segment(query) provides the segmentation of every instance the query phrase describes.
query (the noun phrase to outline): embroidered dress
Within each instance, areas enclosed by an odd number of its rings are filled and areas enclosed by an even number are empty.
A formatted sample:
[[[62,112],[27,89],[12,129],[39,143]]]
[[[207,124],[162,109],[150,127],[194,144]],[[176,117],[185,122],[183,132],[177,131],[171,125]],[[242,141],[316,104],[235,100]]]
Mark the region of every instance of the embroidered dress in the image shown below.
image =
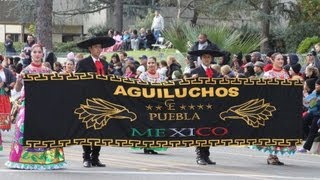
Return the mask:
[[[148,72],[144,72],[140,74],[139,79],[143,81],[154,83],[158,83],[162,82],[166,80],[166,77],[161,74],[158,73],[158,76],[153,77],[151,76],[150,75]]]
[[[10,117],[11,107],[9,95],[5,92],[4,84],[0,89],[0,130],[10,130],[11,126]],[[3,80],[0,76],[0,83],[4,81]],[[1,146],[1,142],[0,144]]]
[[[23,102],[18,114],[17,119],[15,125],[15,132],[10,154],[9,157],[9,161],[6,162],[5,165],[10,168],[21,169],[40,170],[59,169],[64,168],[66,164],[65,162],[63,148],[31,148],[23,147],[23,143],[24,123],[25,112],[24,89],[22,89],[21,97]],[[43,66],[36,66],[32,64],[26,67],[23,71],[24,74],[33,73],[33,74],[38,73],[50,73],[51,70]]]
[[[268,153],[274,155],[293,155],[296,151],[297,150],[296,146],[284,147],[286,146],[262,146],[252,145],[254,146],[249,146],[250,149],[253,149]],[[273,69],[265,73],[264,74],[263,78],[268,79],[273,79],[271,78],[280,79],[289,79],[289,75],[283,70],[279,71]]]
[[[0,90],[0,151],[4,150],[3,149],[2,142],[1,130],[10,130],[11,126],[10,117],[11,106],[9,97],[6,93],[4,87],[1,87]],[[0,82],[2,82],[2,78],[0,76]]]
[[[166,77],[161,74],[157,73],[159,75],[154,77],[153,76],[152,78],[148,72],[143,72],[139,77],[140,80],[154,83],[159,83],[165,81]],[[148,150],[161,151],[165,151],[169,148],[145,148],[143,149]],[[132,149],[139,150],[143,148],[137,148],[133,147]]]

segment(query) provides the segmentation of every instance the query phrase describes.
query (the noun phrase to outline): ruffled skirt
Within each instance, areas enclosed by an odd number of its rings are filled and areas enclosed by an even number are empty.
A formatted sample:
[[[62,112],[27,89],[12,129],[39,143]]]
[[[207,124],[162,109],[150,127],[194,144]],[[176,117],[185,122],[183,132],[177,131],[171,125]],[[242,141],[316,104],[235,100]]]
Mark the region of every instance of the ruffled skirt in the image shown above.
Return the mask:
[[[294,155],[297,149],[296,146],[291,146],[287,147],[281,146],[260,146],[252,145],[254,146],[249,146],[250,149],[258,150],[259,151],[274,155]]]
[[[15,124],[15,132],[10,154],[9,157],[9,161],[4,164],[9,168],[19,169],[38,170],[42,170],[59,169],[64,168],[66,164],[64,156],[63,148],[28,148],[23,146],[24,121],[24,117],[25,109],[23,105],[18,114],[17,120]]]
[[[10,116],[11,108],[10,97],[5,94],[3,89],[0,89],[0,130],[10,130],[11,126]]]

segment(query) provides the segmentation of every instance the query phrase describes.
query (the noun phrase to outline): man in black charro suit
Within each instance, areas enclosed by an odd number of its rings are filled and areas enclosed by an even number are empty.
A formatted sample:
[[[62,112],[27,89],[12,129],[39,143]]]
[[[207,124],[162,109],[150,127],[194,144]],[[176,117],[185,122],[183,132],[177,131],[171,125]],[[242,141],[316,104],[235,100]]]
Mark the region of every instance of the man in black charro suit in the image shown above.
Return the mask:
[[[103,48],[109,47],[115,44],[115,40],[109,37],[95,37],[81,42],[77,44],[78,47],[84,49],[88,49],[90,52],[90,56],[78,62],[76,68],[76,72],[95,72],[98,74],[106,75],[108,71],[108,63],[105,61],[99,58]],[[100,151],[101,147],[99,146],[83,146],[83,166],[86,167],[96,166],[97,167],[105,167],[105,164],[102,164],[99,159]]]
[[[200,56],[201,60],[201,65],[191,71],[191,74],[193,78],[202,77],[217,78],[218,74],[215,70],[211,68],[211,61],[212,63],[214,57],[219,57],[225,55],[218,49],[207,48],[207,49],[191,51],[187,52],[191,55],[196,56]],[[210,155],[209,147],[196,147],[196,153],[197,155],[196,160],[197,164],[202,165],[208,165],[206,164],[214,165],[217,163],[212,161],[211,161],[209,157]]]

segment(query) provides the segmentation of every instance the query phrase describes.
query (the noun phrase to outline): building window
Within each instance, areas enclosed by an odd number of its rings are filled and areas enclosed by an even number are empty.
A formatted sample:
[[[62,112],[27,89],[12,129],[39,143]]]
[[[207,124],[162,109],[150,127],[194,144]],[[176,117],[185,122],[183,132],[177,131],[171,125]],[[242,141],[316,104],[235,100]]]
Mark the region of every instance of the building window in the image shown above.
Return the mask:
[[[19,42],[20,38],[20,34],[17,34],[7,33],[6,36],[9,35],[11,36],[11,40],[14,42]]]
[[[77,34],[65,34],[63,35],[62,36],[62,42],[67,42],[74,41],[76,37],[79,37],[81,35]]]

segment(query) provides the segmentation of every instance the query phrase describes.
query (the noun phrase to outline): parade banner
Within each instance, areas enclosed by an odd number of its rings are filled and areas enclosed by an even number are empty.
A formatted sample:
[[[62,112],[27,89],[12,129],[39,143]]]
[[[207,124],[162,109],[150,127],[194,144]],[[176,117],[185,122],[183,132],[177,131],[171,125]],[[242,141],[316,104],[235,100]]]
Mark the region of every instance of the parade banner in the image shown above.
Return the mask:
[[[267,79],[217,79],[203,78],[172,81],[161,83],[149,83],[136,80],[113,76],[103,76],[92,73],[62,74],[28,75],[24,78],[25,92],[25,111],[24,144],[30,147],[61,147],[71,145],[117,146],[126,147],[175,147],[231,145],[272,145],[289,146],[302,144],[302,83],[298,81]]]

